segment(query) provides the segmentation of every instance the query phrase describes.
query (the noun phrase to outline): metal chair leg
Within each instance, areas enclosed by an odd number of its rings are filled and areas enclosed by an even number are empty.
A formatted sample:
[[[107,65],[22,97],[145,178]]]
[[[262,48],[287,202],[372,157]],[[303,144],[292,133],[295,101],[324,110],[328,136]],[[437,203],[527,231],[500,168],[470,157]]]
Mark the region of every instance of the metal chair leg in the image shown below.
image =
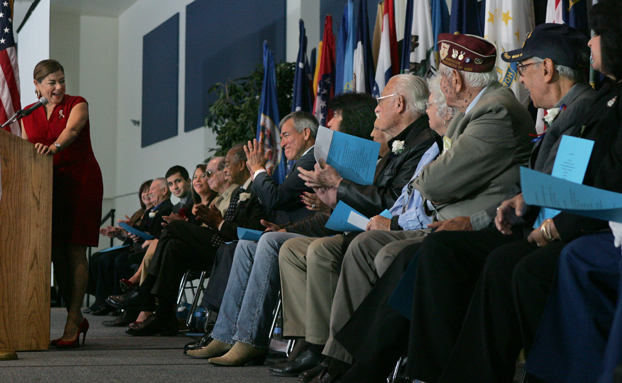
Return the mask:
[[[279,296],[277,305],[273,313],[273,318],[270,330],[270,338],[272,338],[273,337],[278,317],[279,312],[281,309],[282,302],[280,293],[279,291]]]
[[[188,314],[186,321],[186,326],[190,326],[191,321],[198,306],[198,303],[200,296],[204,289],[204,282],[207,275],[207,271],[202,271],[200,277],[198,285],[195,292],[191,307]]]
[[[182,300],[182,296],[186,295],[185,294],[185,288],[186,282],[188,278],[190,271],[191,270],[189,270],[185,272],[180,283],[180,285],[176,304],[178,305],[180,304]]]

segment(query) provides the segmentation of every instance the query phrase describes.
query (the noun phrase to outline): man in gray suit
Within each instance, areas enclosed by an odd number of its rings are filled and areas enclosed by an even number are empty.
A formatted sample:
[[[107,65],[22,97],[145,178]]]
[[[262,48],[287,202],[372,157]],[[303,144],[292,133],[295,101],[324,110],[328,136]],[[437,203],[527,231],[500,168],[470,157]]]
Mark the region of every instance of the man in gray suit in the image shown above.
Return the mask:
[[[458,112],[449,124],[444,141],[444,153],[436,160],[426,166],[412,184],[426,200],[427,207],[434,211],[436,219],[448,219],[475,213],[507,198],[519,179],[519,166],[527,164],[532,146],[529,134],[535,133],[533,121],[525,107],[520,104],[510,89],[502,87],[498,82],[494,66],[497,49],[489,42],[476,36],[441,34],[439,38],[441,89],[449,106],[454,107]],[[399,251],[407,245],[420,243],[430,233],[429,229],[410,231],[390,231],[390,220],[380,217],[373,217],[377,230],[369,231],[357,237],[347,250],[331,308],[330,336],[322,353],[334,359],[317,380],[322,382],[331,381],[331,377],[339,376],[346,367],[343,363],[352,363],[352,357],[334,338],[334,334],[342,328]]]

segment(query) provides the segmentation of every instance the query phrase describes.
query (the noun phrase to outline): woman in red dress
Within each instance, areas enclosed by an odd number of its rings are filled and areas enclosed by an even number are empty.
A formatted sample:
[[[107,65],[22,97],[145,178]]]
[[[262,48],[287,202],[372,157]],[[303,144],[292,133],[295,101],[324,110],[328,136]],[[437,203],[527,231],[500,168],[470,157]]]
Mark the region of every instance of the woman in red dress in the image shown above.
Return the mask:
[[[53,156],[53,208],[52,231],[52,258],[56,279],[67,308],[68,316],[62,337],[51,342],[57,347],[77,347],[80,333],[84,334],[83,343],[89,326],[87,320],[82,316],[81,307],[87,286],[88,270],[86,255],[87,246],[98,246],[98,231],[100,224],[103,193],[103,185],[101,172],[92,150],[90,139],[88,106],[84,97],[65,95],[65,79],[64,70],[60,63],[52,59],[39,62],[34,69],[34,81],[37,97],[45,97],[50,102],[21,120],[22,126],[22,137],[34,143],[38,153]]]

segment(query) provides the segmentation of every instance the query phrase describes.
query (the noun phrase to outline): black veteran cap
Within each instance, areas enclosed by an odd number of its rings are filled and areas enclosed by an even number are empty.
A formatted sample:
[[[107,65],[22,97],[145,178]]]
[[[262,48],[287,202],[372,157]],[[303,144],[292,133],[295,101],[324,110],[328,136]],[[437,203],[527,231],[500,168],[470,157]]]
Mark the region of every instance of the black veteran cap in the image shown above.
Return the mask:
[[[522,48],[503,53],[502,59],[507,62],[513,62],[522,61],[533,57],[537,57],[543,59],[550,58],[555,64],[566,66],[573,69],[587,67],[589,57],[588,38],[583,34],[577,30],[565,24],[545,23],[537,26],[532,32],[528,34]]]

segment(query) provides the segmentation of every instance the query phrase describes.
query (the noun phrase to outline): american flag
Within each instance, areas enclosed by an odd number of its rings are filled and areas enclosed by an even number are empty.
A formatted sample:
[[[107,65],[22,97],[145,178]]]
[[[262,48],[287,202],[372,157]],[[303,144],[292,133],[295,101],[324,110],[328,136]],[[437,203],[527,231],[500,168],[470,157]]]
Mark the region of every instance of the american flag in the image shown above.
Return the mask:
[[[16,111],[21,110],[19,88],[19,74],[17,61],[16,46],[13,35],[12,10],[13,0],[1,0],[0,15],[0,66],[2,70],[0,72],[0,124],[6,122]],[[21,136],[21,131],[18,121],[4,128],[16,135]]]

